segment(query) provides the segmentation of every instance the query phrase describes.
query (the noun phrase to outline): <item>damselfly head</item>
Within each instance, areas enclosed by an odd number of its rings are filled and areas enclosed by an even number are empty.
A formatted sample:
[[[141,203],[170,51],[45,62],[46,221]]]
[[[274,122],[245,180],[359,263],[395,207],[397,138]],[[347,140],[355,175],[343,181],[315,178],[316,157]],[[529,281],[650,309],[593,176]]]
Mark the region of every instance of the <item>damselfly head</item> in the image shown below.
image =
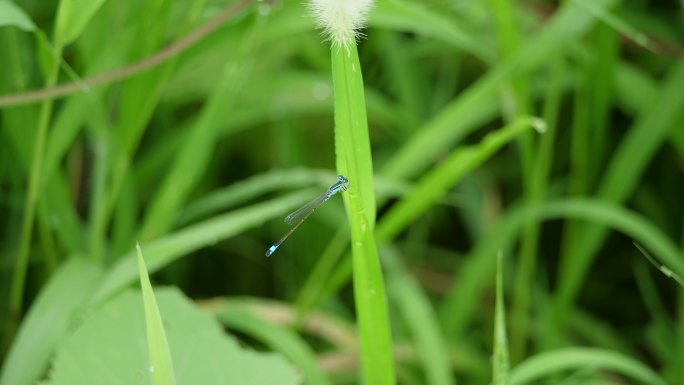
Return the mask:
[[[340,184],[341,182],[342,187],[342,191],[346,191],[349,185],[349,182],[347,178],[341,175],[338,175],[338,180]]]

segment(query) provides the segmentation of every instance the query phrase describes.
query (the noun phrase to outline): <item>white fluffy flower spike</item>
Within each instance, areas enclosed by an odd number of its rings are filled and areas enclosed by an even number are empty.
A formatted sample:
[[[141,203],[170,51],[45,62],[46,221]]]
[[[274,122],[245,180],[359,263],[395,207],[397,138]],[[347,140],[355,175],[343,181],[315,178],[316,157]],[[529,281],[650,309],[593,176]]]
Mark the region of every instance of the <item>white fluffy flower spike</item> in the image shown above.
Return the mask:
[[[324,33],[334,46],[343,47],[347,47],[355,42],[358,37],[362,35],[361,31],[365,26],[369,12],[373,4],[373,0],[309,0],[309,8],[316,20],[316,25],[323,29]]]

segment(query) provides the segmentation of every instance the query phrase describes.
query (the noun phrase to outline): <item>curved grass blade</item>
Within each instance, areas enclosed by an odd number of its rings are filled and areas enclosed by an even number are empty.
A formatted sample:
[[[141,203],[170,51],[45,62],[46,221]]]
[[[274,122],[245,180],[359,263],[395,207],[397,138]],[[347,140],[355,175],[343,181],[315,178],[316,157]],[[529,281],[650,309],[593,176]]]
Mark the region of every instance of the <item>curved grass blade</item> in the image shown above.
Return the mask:
[[[520,385],[530,383],[540,383],[539,380],[548,376],[571,369],[582,369],[591,368],[598,371],[607,369],[617,372],[646,384],[657,385],[666,385],[666,383],[659,375],[642,363],[628,356],[608,350],[589,348],[568,348],[559,350],[542,353],[532,357],[519,364],[511,373],[510,380],[510,385]]]

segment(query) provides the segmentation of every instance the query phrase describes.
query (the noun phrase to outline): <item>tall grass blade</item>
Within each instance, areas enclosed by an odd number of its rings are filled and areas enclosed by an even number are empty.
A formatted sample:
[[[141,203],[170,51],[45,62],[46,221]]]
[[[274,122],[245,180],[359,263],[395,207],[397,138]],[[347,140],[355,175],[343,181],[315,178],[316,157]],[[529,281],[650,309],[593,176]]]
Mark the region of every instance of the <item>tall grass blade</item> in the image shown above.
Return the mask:
[[[426,379],[425,383],[433,385],[451,385],[456,384],[449,360],[449,347],[443,336],[435,313],[428,296],[417,280],[407,270],[400,259],[401,255],[396,249],[389,246],[383,249],[383,261],[387,267],[388,292],[393,304],[397,306],[415,342],[421,364],[424,368]]]
[[[496,284],[496,298],[495,311],[494,334],[493,365],[493,385],[505,385],[509,384],[509,369],[510,365],[509,360],[508,346],[506,330],[503,283],[503,253],[500,249],[497,253]]]
[[[373,174],[362,77],[356,45],[353,44],[346,48],[332,47],[331,52],[335,110],[335,146],[338,171],[349,179],[349,190],[343,195],[350,227],[354,282],[354,289],[362,352],[362,373],[363,383],[367,385],[389,385],[395,383],[395,379],[387,302],[384,281],[377,252],[373,230],[375,223],[375,201],[373,185]]]

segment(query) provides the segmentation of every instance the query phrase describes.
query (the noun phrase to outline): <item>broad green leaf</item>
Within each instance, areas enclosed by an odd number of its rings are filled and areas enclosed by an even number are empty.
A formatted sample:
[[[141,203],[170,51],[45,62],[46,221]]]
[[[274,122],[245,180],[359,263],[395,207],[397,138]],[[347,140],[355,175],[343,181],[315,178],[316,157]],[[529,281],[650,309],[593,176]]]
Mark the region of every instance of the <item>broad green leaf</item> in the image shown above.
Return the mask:
[[[176,378],[179,384],[202,384],[287,385],[300,383],[300,377],[282,357],[268,353],[259,353],[241,348],[235,339],[225,334],[219,324],[208,314],[200,311],[175,288],[157,289],[156,296],[174,361]],[[44,385],[104,385],[149,383],[150,370],[146,350],[145,316],[142,303],[142,295],[139,291],[129,290],[116,297],[92,313],[83,323],[77,331],[63,342],[57,352],[50,378]]]

